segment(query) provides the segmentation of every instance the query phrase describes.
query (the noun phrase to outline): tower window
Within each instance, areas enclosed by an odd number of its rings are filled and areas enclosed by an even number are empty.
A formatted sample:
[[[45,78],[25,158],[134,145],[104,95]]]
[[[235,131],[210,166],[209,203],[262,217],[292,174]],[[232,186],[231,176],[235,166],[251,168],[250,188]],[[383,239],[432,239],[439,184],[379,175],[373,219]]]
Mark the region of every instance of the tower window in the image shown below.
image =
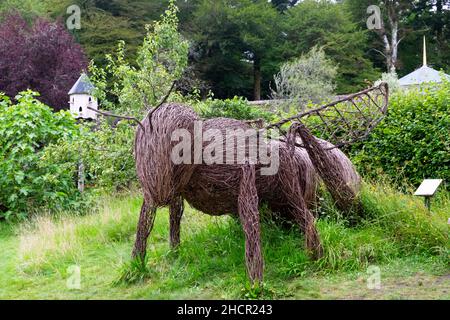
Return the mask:
[[[81,106],[79,109],[79,112],[82,112],[83,110]]]

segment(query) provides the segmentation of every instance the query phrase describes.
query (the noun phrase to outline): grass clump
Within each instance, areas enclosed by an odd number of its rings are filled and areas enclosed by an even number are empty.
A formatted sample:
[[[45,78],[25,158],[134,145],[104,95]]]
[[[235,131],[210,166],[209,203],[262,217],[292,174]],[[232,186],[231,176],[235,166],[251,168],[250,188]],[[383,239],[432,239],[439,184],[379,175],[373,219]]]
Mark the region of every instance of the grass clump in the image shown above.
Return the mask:
[[[450,205],[450,200],[446,192],[442,193],[433,207],[432,212],[429,212],[423,203],[422,199],[397,192],[388,185],[366,185],[362,193],[361,198],[367,219],[366,224],[371,227],[375,227],[380,229],[394,241],[403,254],[441,254],[442,250],[448,247],[448,229],[447,222]]]
[[[152,273],[148,266],[148,258],[147,256],[144,258],[137,257],[126,263],[122,267],[119,274],[120,274],[119,278],[112,283],[116,286],[123,285],[129,285],[137,283],[141,283],[150,277]]]
[[[139,208],[141,203],[140,197],[136,196],[129,197],[122,196],[120,197],[107,197],[100,203],[98,213],[82,216],[70,214],[62,214],[58,216],[46,215],[37,216],[29,222],[21,225],[19,229],[19,251],[20,269],[26,273],[39,272],[46,268],[49,272],[61,270],[60,264],[65,261],[78,262],[86,253],[86,249],[104,246],[110,243],[126,241],[133,235],[137,221],[136,212]]]

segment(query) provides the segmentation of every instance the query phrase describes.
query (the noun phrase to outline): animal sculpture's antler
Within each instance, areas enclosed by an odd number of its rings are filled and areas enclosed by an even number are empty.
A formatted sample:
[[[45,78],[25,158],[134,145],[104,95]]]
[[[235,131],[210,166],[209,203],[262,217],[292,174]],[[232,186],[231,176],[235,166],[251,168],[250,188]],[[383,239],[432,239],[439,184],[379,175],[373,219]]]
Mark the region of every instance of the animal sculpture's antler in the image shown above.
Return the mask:
[[[377,125],[385,118],[388,109],[389,95],[389,89],[388,84],[383,82],[379,85],[354,94],[349,95],[333,102],[315,109],[306,111],[294,116],[268,126],[265,130],[270,129],[277,128],[287,137],[286,125],[291,125],[296,122],[300,122],[306,125],[314,135],[330,142],[337,148],[359,141],[366,139]],[[303,147],[302,144],[296,143],[297,146]]]

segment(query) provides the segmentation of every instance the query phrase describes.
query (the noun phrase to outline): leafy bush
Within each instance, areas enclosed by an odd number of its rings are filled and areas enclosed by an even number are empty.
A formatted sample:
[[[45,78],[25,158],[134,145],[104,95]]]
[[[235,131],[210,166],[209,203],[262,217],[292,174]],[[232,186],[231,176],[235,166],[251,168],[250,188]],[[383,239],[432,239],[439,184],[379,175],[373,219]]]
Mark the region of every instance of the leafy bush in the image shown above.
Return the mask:
[[[336,76],[337,70],[336,64],[325,56],[324,50],[314,46],[309,53],[289,62],[284,63],[281,67],[279,74],[274,76],[276,90],[272,94],[275,99],[290,99],[303,105],[311,101],[315,103],[319,103],[331,97],[335,88],[334,80]]]
[[[383,73],[381,79],[380,79],[375,82],[374,86],[380,86],[382,82],[386,82],[388,84],[390,93],[396,93],[401,89],[400,87],[400,83],[398,77],[398,76],[395,72],[392,72],[388,73]]]
[[[74,204],[67,200],[76,197],[75,181],[71,169],[66,166],[52,166],[42,161],[43,149],[51,143],[55,143],[61,139],[69,139],[77,134],[79,129],[70,113],[62,111],[54,114],[49,107],[40,102],[34,97],[39,94],[29,91],[20,93],[15,98],[18,103],[14,104],[8,97],[0,94],[0,191],[0,218],[8,218],[14,216],[24,216],[33,207],[45,205],[56,207],[62,207]]]
[[[209,99],[203,102],[198,103],[196,107],[195,107],[199,112],[203,118],[214,118],[218,117],[231,118],[241,120],[253,120],[262,119],[268,121],[273,121],[274,115],[268,112],[257,107],[251,106],[246,99],[236,96],[232,99],[221,100],[217,99]]]
[[[446,81],[443,83],[424,88],[419,91],[414,91],[399,93],[391,97],[388,116],[374,131],[367,141],[354,146],[351,151],[353,161],[360,168],[362,173],[370,177],[376,177],[384,173],[396,180],[406,179],[410,184],[417,185],[425,178],[440,178],[450,181],[450,99],[450,83]]]
[[[100,125],[93,127],[89,124],[83,125],[81,133],[77,139],[62,139],[56,144],[52,144],[45,149],[45,157],[47,165],[60,166],[65,166],[73,170],[73,175],[77,174],[77,167],[80,160],[83,163],[86,186],[107,191],[116,191],[120,189],[128,188],[137,180],[133,155],[133,143],[135,128],[128,122],[121,122],[113,127],[107,121],[103,121]]]

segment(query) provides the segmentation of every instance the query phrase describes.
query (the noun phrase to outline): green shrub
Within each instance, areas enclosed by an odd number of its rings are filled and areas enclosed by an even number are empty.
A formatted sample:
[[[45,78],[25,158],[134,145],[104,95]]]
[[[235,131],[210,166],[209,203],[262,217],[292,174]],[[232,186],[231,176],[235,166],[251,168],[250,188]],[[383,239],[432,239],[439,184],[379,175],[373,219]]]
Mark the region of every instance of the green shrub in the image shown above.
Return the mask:
[[[334,82],[338,68],[335,62],[329,59],[322,48],[317,47],[313,47],[308,53],[300,57],[284,63],[280,68],[280,72],[274,76],[276,91],[272,91],[272,96],[276,99],[292,99],[297,105],[304,106],[311,101],[318,103],[329,100],[332,96],[336,86]],[[302,109],[297,106],[297,110]]]
[[[106,191],[115,191],[131,187],[134,182],[137,182],[133,152],[135,128],[128,122],[124,121],[119,123],[113,127],[107,121],[103,121],[99,124],[94,125],[88,124],[83,125],[81,133],[77,139],[62,139],[57,144],[53,144],[45,149],[45,160],[48,165],[59,166],[63,167],[67,166],[68,170],[72,168],[72,174],[76,176],[78,164],[81,160],[84,166],[86,188],[102,189]]]
[[[198,103],[195,109],[197,109],[202,117],[207,119],[220,117],[236,119],[241,120],[255,120],[262,119],[267,121],[271,121],[274,117],[271,113],[254,106],[251,106],[246,99],[239,97],[235,97],[232,99],[221,100],[217,99],[209,99],[205,101]]]
[[[89,155],[86,161],[88,171],[92,180],[95,181],[96,186],[109,190],[116,190],[127,189],[137,182],[134,155],[134,147],[135,127],[126,121],[122,121],[117,126],[113,127],[104,122],[100,130],[95,132],[93,136],[94,140],[85,146]]]
[[[375,178],[384,172],[394,180],[405,180],[416,186],[425,178],[441,178],[450,182],[450,82],[445,82],[422,90],[396,94],[391,97],[388,116],[373,132],[368,140],[352,147],[351,152],[352,159],[364,175]]]
[[[67,112],[54,113],[49,107],[41,103],[34,97],[39,94],[29,91],[21,93],[14,98],[18,102],[14,103],[7,97],[0,94],[0,191],[0,218],[10,218],[16,216],[25,216],[32,208],[45,205],[53,207],[62,207],[74,204],[67,199],[74,199],[78,196],[71,169],[66,166],[50,166],[41,160],[45,146],[57,142],[61,139],[70,139],[80,131],[73,117]]]

